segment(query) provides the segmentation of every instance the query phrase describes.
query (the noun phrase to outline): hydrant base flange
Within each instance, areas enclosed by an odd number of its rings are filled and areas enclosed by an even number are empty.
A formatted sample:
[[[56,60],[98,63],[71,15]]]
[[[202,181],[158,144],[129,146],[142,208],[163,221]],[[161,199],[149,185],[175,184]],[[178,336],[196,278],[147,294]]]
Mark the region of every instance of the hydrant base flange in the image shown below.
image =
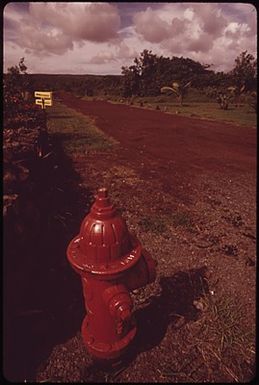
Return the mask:
[[[115,359],[122,356],[126,351],[128,349],[129,345],[134,338],[137,330],[136,326],[133,327],[128,334],[121,339],[111,344],[95,341],[93,336],[90,335],[88,331],[88,317],[87,314],[83,321],[81,329],[81,333],[85,344],[90,355],[96,358],[108,360],[106,359]]]

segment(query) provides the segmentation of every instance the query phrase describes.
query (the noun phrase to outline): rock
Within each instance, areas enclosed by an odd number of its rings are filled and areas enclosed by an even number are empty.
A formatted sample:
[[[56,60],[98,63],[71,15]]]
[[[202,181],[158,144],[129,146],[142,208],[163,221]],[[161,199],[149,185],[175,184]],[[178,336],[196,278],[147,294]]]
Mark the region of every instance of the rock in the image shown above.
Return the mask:
[[[20,181],[23,182],[27,180],[29,176],[30,172],[29,169],[23,166],[19,165],[18,168],[18,176]]]
[[[204,311],[206,306],[205,307],[205,303],[201,300],[203,299],[198,299],[200,300],[195,300],[193,301],[193,305],[197,310]]]
[[[18,196],[18,194],[5,194],[3,197],[3,216],[5,217],[9,214],[10,210],[13,206]]]
[[[3,180],[4,184],[4,188],[7,187],[7,188],[14,183],[17,182],[17,177],[13,170],[7,170],[4,174]]]
[[[255,266],[255,260],[254,260],[250,257],[248,257],[246,261],[246,265],[249,266]]]

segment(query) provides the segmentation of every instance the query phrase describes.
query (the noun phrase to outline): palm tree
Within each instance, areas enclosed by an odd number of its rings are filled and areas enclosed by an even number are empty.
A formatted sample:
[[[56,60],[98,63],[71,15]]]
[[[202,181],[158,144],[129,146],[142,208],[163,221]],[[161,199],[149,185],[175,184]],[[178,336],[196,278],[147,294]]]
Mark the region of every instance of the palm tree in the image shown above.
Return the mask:
[[[250,100],[248,102],[249,106],[251,106],[256,112],[257,110],[257,93],[258,92],[254,91],[250,93]]]
[[[175,93],[179,101],[181,106],[183,105],[183,98],[187,91],[187,88],[191,85],[191,81],[190,81],[185,84],[178,82],[174,82],[172,83],[172,87],[168,86],[166,86],[162,87],[160,91],[163,93],[168,92],[168,91],[171,93]]]
[[[243,93],[245,89],[245,85],[240,85],[242,86],[231,86],[227,88],[229,89],[227,89],[234,97],[236,105],[236,107],[239,107],[240,105],[240,97],[242,93]]]
[[[226,110],[227,110],[229,105],[230,99],[231,97],[224,92],[220,92],[220,90],[217,95],[217,101],[221,109]]]

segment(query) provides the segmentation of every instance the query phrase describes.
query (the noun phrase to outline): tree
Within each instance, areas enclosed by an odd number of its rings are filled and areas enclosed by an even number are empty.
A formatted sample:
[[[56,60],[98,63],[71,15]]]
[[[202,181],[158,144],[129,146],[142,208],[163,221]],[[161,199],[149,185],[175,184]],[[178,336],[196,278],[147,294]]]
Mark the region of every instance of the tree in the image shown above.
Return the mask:
[[[166,86],[165,86],[161,88],[161,92],[164,93],[169,91],[170,93],[174,93],[176,94],[181,106],[183,105],[183,97],[186,95],[187,91],[191,84],[191,81],[190,81],[186,83],[174,82],[172,83],[172,87]]]
[[[150,51],[145,49],[140,55],[140,58],[135,58],[134,62],[136,65],[140,78],[140,95],[143,96],[148,95],[153,96],[158,93],[159,87],[157,84],[157,67],[158,57]]]
[[[122,67],[122,75],[124,76],[123,81],[123,96],[125,97],[129,97],[133,95],[139,95],[140,91],[140,75],[137,67],[133,65],[129,67]]]
[[[24,115],[24,110],[28,108],[28,99],[29,93],[32,89],[31,79],[27,73],[27,67],[24,62],[24,58],[21,58],[18,64],[9,68],[3,78],[3,106],[4,118],[5,122],[14,119],[20,119],[20,115]],[[17,123],[12,122],[12,126]]]
[[[159,89],[159,88],[156,84],[155,78],[156,80],[157,63],[158,59],[156,55],[152,54],[152,52],[145,49],[141,53],[139,58],[134,58],[134,64],[129,67],[122,67],[122,74],[124,77],[124,96],[127,97],[134,95],[144,96],[147,95],[156,95]]]
[[[4,99],[5,103],[11,104],[17,99],[25,99],[26,95],[26,92],[30,91],[30,84],[27,72],[27,67],[24,62],[24,58],[21,58],[18,64],[7,69],[7,73],[4,77]]]
[[[124,95],[127,97],[132,95],[149,96],[155,96],[160,94],[161,87],[165,84],[170,84],[172,79],[173,79],[180,84],[191,81],[194,86],[203,86],[202,78],[207,79],[214,75],[214,72],[208,69],[210,65],[200,63],[188,58],[178,57],[172,57],[172,58],[154,55],[151,51],[145,49],[141,53],[139,57],[134,59],[134,64],[129,67],[122,67]]]
[[[247,91],[254,90],[255,90],[256,86],[256,79],[257,61],[254,57],[254,56],[248,53],[246,52],[248,51],[243,51],[235,60],[236,64],[234,68],[230,73],[232,77],[234,85],[238,90],[242,90],[243,85]]]
[[[13,128],[27,127],[32,124],[33,121],[32,116],[34,116],[36,110],[37,112],[39,107],[27,100],[28,93],[31,89],[31,79],[27,73],[27,68],[24,62],[24,58],[21,58],[18,64],[9,68],[3,78],[3,103],[4,123],[4,127]]]

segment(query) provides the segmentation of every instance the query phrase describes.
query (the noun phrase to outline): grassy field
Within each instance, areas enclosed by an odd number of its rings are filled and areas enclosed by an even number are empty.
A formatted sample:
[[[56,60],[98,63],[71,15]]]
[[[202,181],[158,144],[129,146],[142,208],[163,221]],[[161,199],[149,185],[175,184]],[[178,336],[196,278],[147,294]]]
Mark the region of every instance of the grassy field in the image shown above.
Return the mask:
[[[198,97],[196,102],[194,97],[186,99],[181,107],[175,97],[158,96],[156,97],[136,97],[132,100],[119,97],[107,97],[105,99],[113,103],[123,103],[130,104],[133,106],[150,109],[158,109],[167,113],[176,114],[189,117],[201,119],[216,120],[233,123],[239,125],[256,127],[257,120],[255,111],[247,104],[243,104],[238,108],[231,104],[228,110],[224,110],[220,109],[218,103],[205,101],[206,98]],[[84,100],[97,100],[97,97],[83,97]]]
[[[80,155],[84,154],[88,151],[99,150],[103,149],[107,150],[113,147],[117,142],[112,138],[108,138],[95,124],[94,120],[63,105],[55,101],[55,105],[51,109],[47,111],[48,119],[48,130],[51,135],[62,135],[62,143],[64,151],[69,155]]]

